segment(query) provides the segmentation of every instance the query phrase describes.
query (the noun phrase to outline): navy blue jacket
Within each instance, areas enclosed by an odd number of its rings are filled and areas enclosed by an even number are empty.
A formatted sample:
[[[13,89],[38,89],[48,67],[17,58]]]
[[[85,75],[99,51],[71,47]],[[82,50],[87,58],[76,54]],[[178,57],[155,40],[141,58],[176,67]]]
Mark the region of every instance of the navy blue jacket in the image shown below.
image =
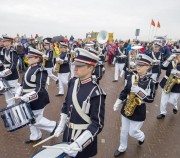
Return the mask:
[[[102,89],[90,78],[81,82],[79,81],[77,92],[77,99],[82,109],[83,100],[84,102],[94,87],[96,88],[94,90],[90,97],[90,109],[88,114],[87,114],[90,118],[91,122],[92,122],[87,128],[92,134],[94,138],[94,141],[85,148],[84,148],[82,152],[79,152],[77,156],[78,158],[91,157],[97,154],[97,136],[101,131],[103,128],[104,124],[105,104],[105,100],[106,96]],[[62,113],[63,113],[67,114],[70,118],[70,122],[77,124],[87,124],[87,122],[80,117],[75,108],[72,101],[72,94],[76,78],[74,78],[69,81],[68,88],[67,96],[66,97],[62,107]],[[64,133],[63,140],[65,142],[69,142],[71,137],[72,131],[71,127],[70,129],[69,127],[69,133],[67,126]],[[72,104],[72,108],[70,107]],[[83,129],[82,134],[84,131]]]
[[[48,76],[47,71],[42,69],[42,67],[40,63],[35,64],[31,65],[25,73],[22,80],[23,94],[25,94],[29,92],[35,91],[38,95],[38,99],[34,100],[35,101],[30,102],[31,109],[34,110],[38,110],[44,108],[50,101],[49,102],[49,97],[47,92],[45,88],[47,77]]]
[[[45,66],[45,68],[52,68],[53,66],[53,50],[48,50],[47,49],[46,54],[48,58],[46,61]]]
[[[64,60],[63,64],[60,65],[60,69],[59,73],[66,73],[70,72],[69,58],[69,54],[66,52],[61,52],[59,56],[60,59]]]
[[[4,59],[3,64],[4,64],[4,68],[9,68],[11,71],[13,73],[4,78],[8,81],[9,80],[15,80],[19,78],[17,67],[18,61],[18,56],[16,51],[12,46],[9,50],[5,49],[4,55]]]

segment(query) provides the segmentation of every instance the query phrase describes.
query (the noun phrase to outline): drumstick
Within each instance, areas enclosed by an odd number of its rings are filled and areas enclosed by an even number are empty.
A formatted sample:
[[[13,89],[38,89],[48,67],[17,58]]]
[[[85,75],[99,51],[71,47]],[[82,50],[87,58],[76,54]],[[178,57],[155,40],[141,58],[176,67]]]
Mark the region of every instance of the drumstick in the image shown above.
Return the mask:
[[[55,137],[54,135],[51,136],[45,139],[34,145],[32,146],[35,147],[51,139]]]
[[[69,149],[67,147],[59,146],[43,146],[41,147],[52,149]],[[71,150],[77,151],[81,151],[81,149],[79,148],[72,148]]]

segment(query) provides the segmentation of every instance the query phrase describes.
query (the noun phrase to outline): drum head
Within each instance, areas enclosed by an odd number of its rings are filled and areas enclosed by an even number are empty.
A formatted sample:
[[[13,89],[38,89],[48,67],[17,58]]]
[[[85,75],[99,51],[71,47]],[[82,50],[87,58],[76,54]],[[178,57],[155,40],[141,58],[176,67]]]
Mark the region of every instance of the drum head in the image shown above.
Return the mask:
[[[62,149],[59,149],[55,148],[57,149],[44,148],[46,149],[42,149],[32,156],[31,158],[64,158],[66,157],[65,156],[68,154],[64,153]],[[59,144],[53,145],[53,147],[66,147],[69,145],[66,143],[63,143]],[[66,158],[69,158],[67,156]]]

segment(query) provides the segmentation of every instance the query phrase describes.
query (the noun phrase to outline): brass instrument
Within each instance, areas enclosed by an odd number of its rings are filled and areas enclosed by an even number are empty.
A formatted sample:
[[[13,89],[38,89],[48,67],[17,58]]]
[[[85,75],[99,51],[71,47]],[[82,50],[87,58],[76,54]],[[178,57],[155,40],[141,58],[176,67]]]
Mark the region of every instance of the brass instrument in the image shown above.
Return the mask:
[[[56,73],[59,73],[60,69],[60,65],[62,65],[58,62],[56,62],[54,70]]]
[[[132,116],[136,107],[139,105],[141,105],[141,100],[137,97],[136,97],[135,93],[131,92],[130,93],[130,94],[124,109],[125,111],[125,115],[128,116]],[[135,75],[135,80],[133,84],[133,85],[137,86],[138,85],[139,77],[138,75]]]
[[[60,54],[60,51],[59,44],[60,43],[57,42],[53,43],[53,51],[54,53],[56,58],[58,58]],[[54,68],[54,72],[59,73],[60,67],[61,64],[60,64],[57,60]]]
[[[59,43],[57,42],[55,43],[54,44],[54,48],[53,46],[54,50],[54,53],[56,58],[59,56],[60,52]]]
[[[70,56],[71,54],[70,63],[73,63],[75,56],[75,52],[73,51],[71,51],[71,52]]]
[[[178,78],[175,76],[173,75],[175,74],[170,74],[170,76],[169,76],[163,89],[166,94],[170,92],[171,92],[172,89],[175,84],[180,84],[180,78]],[[177,61],[174,61],[175,63],[173,67],[173,69],[176,69],[177,67]]]

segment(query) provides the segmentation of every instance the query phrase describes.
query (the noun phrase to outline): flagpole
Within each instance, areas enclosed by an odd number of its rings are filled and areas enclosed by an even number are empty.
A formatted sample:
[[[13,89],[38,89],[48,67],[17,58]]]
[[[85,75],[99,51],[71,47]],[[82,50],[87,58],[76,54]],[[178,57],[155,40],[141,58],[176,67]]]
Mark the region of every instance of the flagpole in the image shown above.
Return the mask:
[[[156,28],[155,35],[156,37],[157,29],[157,25]]]
[[[150,41],[150,35],[151,27],[151,23],[150,25],[148,38],[149,43]]]

